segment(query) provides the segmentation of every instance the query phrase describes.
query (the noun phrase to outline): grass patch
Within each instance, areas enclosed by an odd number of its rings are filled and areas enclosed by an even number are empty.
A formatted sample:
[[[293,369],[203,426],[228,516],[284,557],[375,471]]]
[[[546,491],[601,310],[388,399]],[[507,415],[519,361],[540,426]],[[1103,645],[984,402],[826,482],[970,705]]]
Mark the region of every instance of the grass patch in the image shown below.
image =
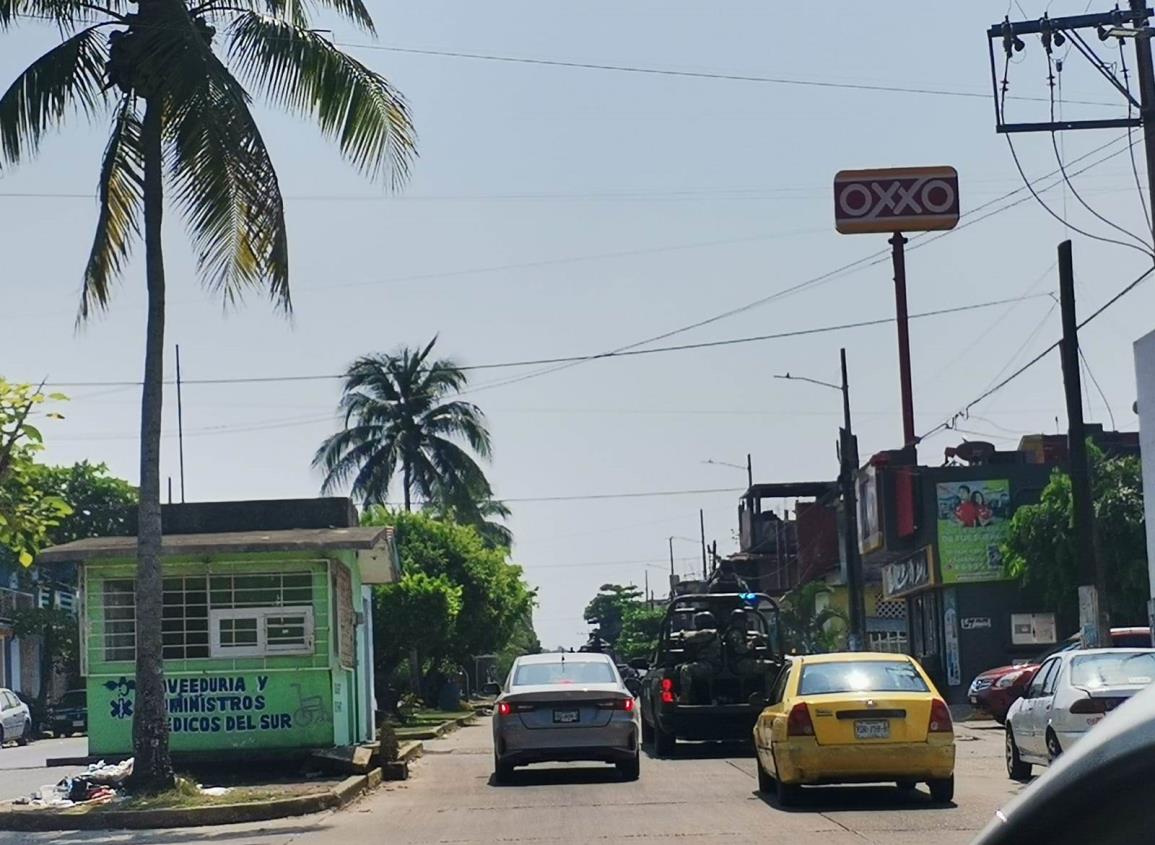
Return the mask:
[[[183,809],[206,806],[230,804],[264,802],[296,796],[302,793],[282,785],[266,787],[233,787],[224,795],[207,795],[202,792],[195,781],[182,777],[178,777],[176,786],[169,790],[149,795],[134,796],[130,795],[122,801],[99,807],[120,810],[131,810]]]

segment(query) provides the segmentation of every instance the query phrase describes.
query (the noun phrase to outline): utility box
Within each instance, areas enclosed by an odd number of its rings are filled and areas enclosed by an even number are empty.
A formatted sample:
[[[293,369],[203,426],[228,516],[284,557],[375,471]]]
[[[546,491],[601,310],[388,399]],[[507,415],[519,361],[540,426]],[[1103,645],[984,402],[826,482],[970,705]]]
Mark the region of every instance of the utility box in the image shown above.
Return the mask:
[[[370,585],[397,580],[398,566],[391,528],[358,526],[349,500],[322,499],[165,506],[164,523],[190,532],[166,534],[163,539],[163,654],[171,749],[176,757],[302,752],[369,741],[375,735]],[[135,604],[136,536],[85,539],[43,551],[40,563],[75,562],[81,565],[81,652],[88,697],[89,755],[113,757],[132,754],[136,643]]]

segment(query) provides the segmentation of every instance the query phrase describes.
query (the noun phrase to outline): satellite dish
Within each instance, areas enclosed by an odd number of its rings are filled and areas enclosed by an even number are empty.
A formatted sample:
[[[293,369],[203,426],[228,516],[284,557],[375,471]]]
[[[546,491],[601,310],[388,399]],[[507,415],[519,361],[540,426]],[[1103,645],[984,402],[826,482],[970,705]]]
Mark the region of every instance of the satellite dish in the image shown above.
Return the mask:
[[[980,464],[986,462],[995,451],[995,447],[992,443],[983,441],[965,441],[954,450],[957,457],[969,464]]]

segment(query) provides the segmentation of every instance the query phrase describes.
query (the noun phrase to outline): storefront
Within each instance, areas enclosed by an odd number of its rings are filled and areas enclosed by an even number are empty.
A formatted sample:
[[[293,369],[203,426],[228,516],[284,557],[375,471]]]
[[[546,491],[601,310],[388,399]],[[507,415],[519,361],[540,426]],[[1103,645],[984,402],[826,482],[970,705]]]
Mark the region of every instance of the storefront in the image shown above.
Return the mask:
[[[391,529],[355,527],[355,514],[347,527],[302,528],[165,535],[163,546],[163,651],[171,746],[174,753],[290,751],[355,744],[373,739],[374,717],[370,585],[394,580],[398,574]],[[135,682],[135,537],[86,539],[45,551],[48,560],[81,562],[82,667],[88,694],[90,755],[130,754]]]

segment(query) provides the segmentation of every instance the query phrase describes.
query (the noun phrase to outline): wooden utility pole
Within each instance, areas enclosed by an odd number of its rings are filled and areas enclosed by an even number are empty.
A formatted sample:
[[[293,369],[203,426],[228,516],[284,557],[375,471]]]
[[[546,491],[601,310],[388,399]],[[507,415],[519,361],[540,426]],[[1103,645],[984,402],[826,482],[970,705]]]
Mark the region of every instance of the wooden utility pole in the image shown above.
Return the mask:
[[[858,467],[857,443],[852,431],[846,353],[844,347],[840,352],[844,423],[841,433],[839,454],[840,460],[840,480],[844,511],[844,540],[847,570],[846,574],[849,604],[849,647],[851,651],[864,650],[866,641],[866,620],[864,579],[858,541],[856,478]]]
[[[1148,33],[1147,0],[1130,0],[1130,7],[1133,18],[1133,26],[1141,32],[1135,39],[1136,59],[1140,96],[1140,114],[1144,138],[1149,197],[1149,207],[1155,215],[1155,69],[1152,58],[1152,49]]]
[[[1058,256],[1062,326],[1061,357],[1068,421],[1068,455],[1072,492],[1073,522],[1078,570],[1079,622],[1084,647],[1097,648],[1109,645],[1102,623],[1101,600],[1104,580],[1101,562],[1096,554],[1094,518],[1083,410],[1071,240],[1065,240],[1058,246]]]
[[[707,563],[707,549],[705,537],[704,522],[704,510],[700,509],[699,513],[700,519],[700,536],[702,564],[703,578],[708,579],[709,575]]]

